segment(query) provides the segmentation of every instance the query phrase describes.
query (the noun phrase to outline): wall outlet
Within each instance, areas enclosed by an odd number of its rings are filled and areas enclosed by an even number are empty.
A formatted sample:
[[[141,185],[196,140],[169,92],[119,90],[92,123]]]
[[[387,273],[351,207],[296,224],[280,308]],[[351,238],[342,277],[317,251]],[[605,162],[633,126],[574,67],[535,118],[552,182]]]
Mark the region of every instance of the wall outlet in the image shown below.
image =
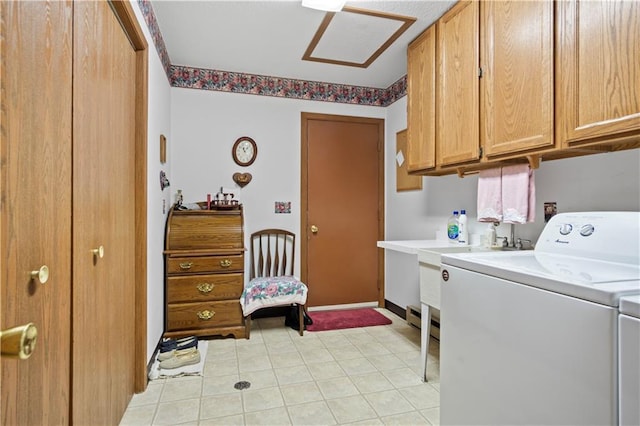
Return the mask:
[[[555,202],[545,202],[544,205],[544,217],[545,223],[549,222],[550,219],[557,214],[557,203]]]

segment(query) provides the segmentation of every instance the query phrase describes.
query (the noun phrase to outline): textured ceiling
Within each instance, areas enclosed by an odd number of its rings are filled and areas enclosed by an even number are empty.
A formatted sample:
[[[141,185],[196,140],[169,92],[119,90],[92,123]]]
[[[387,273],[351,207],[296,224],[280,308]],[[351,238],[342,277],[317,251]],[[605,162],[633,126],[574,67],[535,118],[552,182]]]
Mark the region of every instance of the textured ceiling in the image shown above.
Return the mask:
[[[325,12],[302,7],[299,0],[267,1],[230,1],[152,0],[152,6],[172,64],[225,71],[380,88],[386,88],[406,74],[406,45],[451,7],[456,1],[347,1],[348,6],[416,18],[416,22],[368,67],[364,68],[301,60],[325,16]],[[318,45],[313,55],[327,59],[364,61],[372,54],[371,50],[385,40],[397,25],[397,21],[364,18],[345,13],[334,17],[336,23]]]

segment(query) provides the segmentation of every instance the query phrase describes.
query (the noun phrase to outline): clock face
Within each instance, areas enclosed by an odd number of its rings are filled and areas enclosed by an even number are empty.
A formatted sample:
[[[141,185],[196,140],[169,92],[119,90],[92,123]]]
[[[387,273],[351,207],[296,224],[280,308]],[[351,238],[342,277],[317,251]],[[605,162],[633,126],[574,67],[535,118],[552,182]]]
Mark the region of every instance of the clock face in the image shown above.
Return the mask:
[[[236,141],[232,150],[233,159],[238,165],[245,166],[252,164],[256,157],[257,153],[257,146],[255,142],[252,138],[246,137],[241,137]]]

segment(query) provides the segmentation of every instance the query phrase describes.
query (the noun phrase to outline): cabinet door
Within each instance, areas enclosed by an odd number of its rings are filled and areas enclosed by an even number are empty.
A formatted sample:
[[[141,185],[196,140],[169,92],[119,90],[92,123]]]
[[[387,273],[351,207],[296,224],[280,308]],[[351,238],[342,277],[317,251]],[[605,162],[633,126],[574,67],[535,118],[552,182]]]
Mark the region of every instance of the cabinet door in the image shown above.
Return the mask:
[[[438,53],[438,98],[437,161],[438,165],[452,165],[477,160],[479,156],[479,80],[478,76],[479,64],[479,4],[475,1],[462,1],[458,3],[439,20],[437,25]]]
[[[407,151],[407,165],[408,171],[412,171],[435,168],[435,115],[436,95],[435,91],[436,61],[436,26],[434,25],[429,28],[413,42],[408,46],[408,74],[407,78],[408,108]]]
[[[557,88],[558,92],[557,111],[557,135],[564,148],[577,142],[631,138],[638,140],[640,128],[640,1],[558,1],[558,21],[557,25],[558,47]]]
[[[553,106],[553,53],[553,13],[554,3],[546,1],[489,1],[481,3],[481,63],[482,67],[481,90],[481,143],[488,157],[497,155],[553,146],[554,111]]]

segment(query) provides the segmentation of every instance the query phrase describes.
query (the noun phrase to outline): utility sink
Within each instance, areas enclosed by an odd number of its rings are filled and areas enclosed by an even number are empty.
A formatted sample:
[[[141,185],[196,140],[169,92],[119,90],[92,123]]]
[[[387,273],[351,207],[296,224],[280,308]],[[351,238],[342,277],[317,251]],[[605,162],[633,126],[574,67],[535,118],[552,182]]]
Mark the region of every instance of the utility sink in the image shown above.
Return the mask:
[[[417,250],[417,255],[419,264],[420,286],[421,316],[421,359],[423,360],[422,367],[422,380],[426,382],[426,375],[427,357],[429,342],[429,335],[433,335],[436,339],[440,337],[440,332],[439,328],[431,326],[431,321],[433,316],[439,323],[440,313],[440,299],[441,295],[440,280],[440,275],[441,258],[442,254],[460,253],[483,252],[491,251],[491,249],[476,246],[456,245],[422,249]]]
[[[440,274],[441,254],[476,252],[486,252],[492,249],[475,246],[451,246],[447,247],[431,248],[418,250],[418,259],[420,271],[420,299],[422,304],[428,305],[439,310],[440,308]]]
[[[418,259],[419,263],[425,263],[440,268],[441,254],[475,252],[482,252],[491,251],[491,249],[477,246],[473,246],[463,245],[459,246],[451,245],[453,246],[424,249],[418,249]]]

